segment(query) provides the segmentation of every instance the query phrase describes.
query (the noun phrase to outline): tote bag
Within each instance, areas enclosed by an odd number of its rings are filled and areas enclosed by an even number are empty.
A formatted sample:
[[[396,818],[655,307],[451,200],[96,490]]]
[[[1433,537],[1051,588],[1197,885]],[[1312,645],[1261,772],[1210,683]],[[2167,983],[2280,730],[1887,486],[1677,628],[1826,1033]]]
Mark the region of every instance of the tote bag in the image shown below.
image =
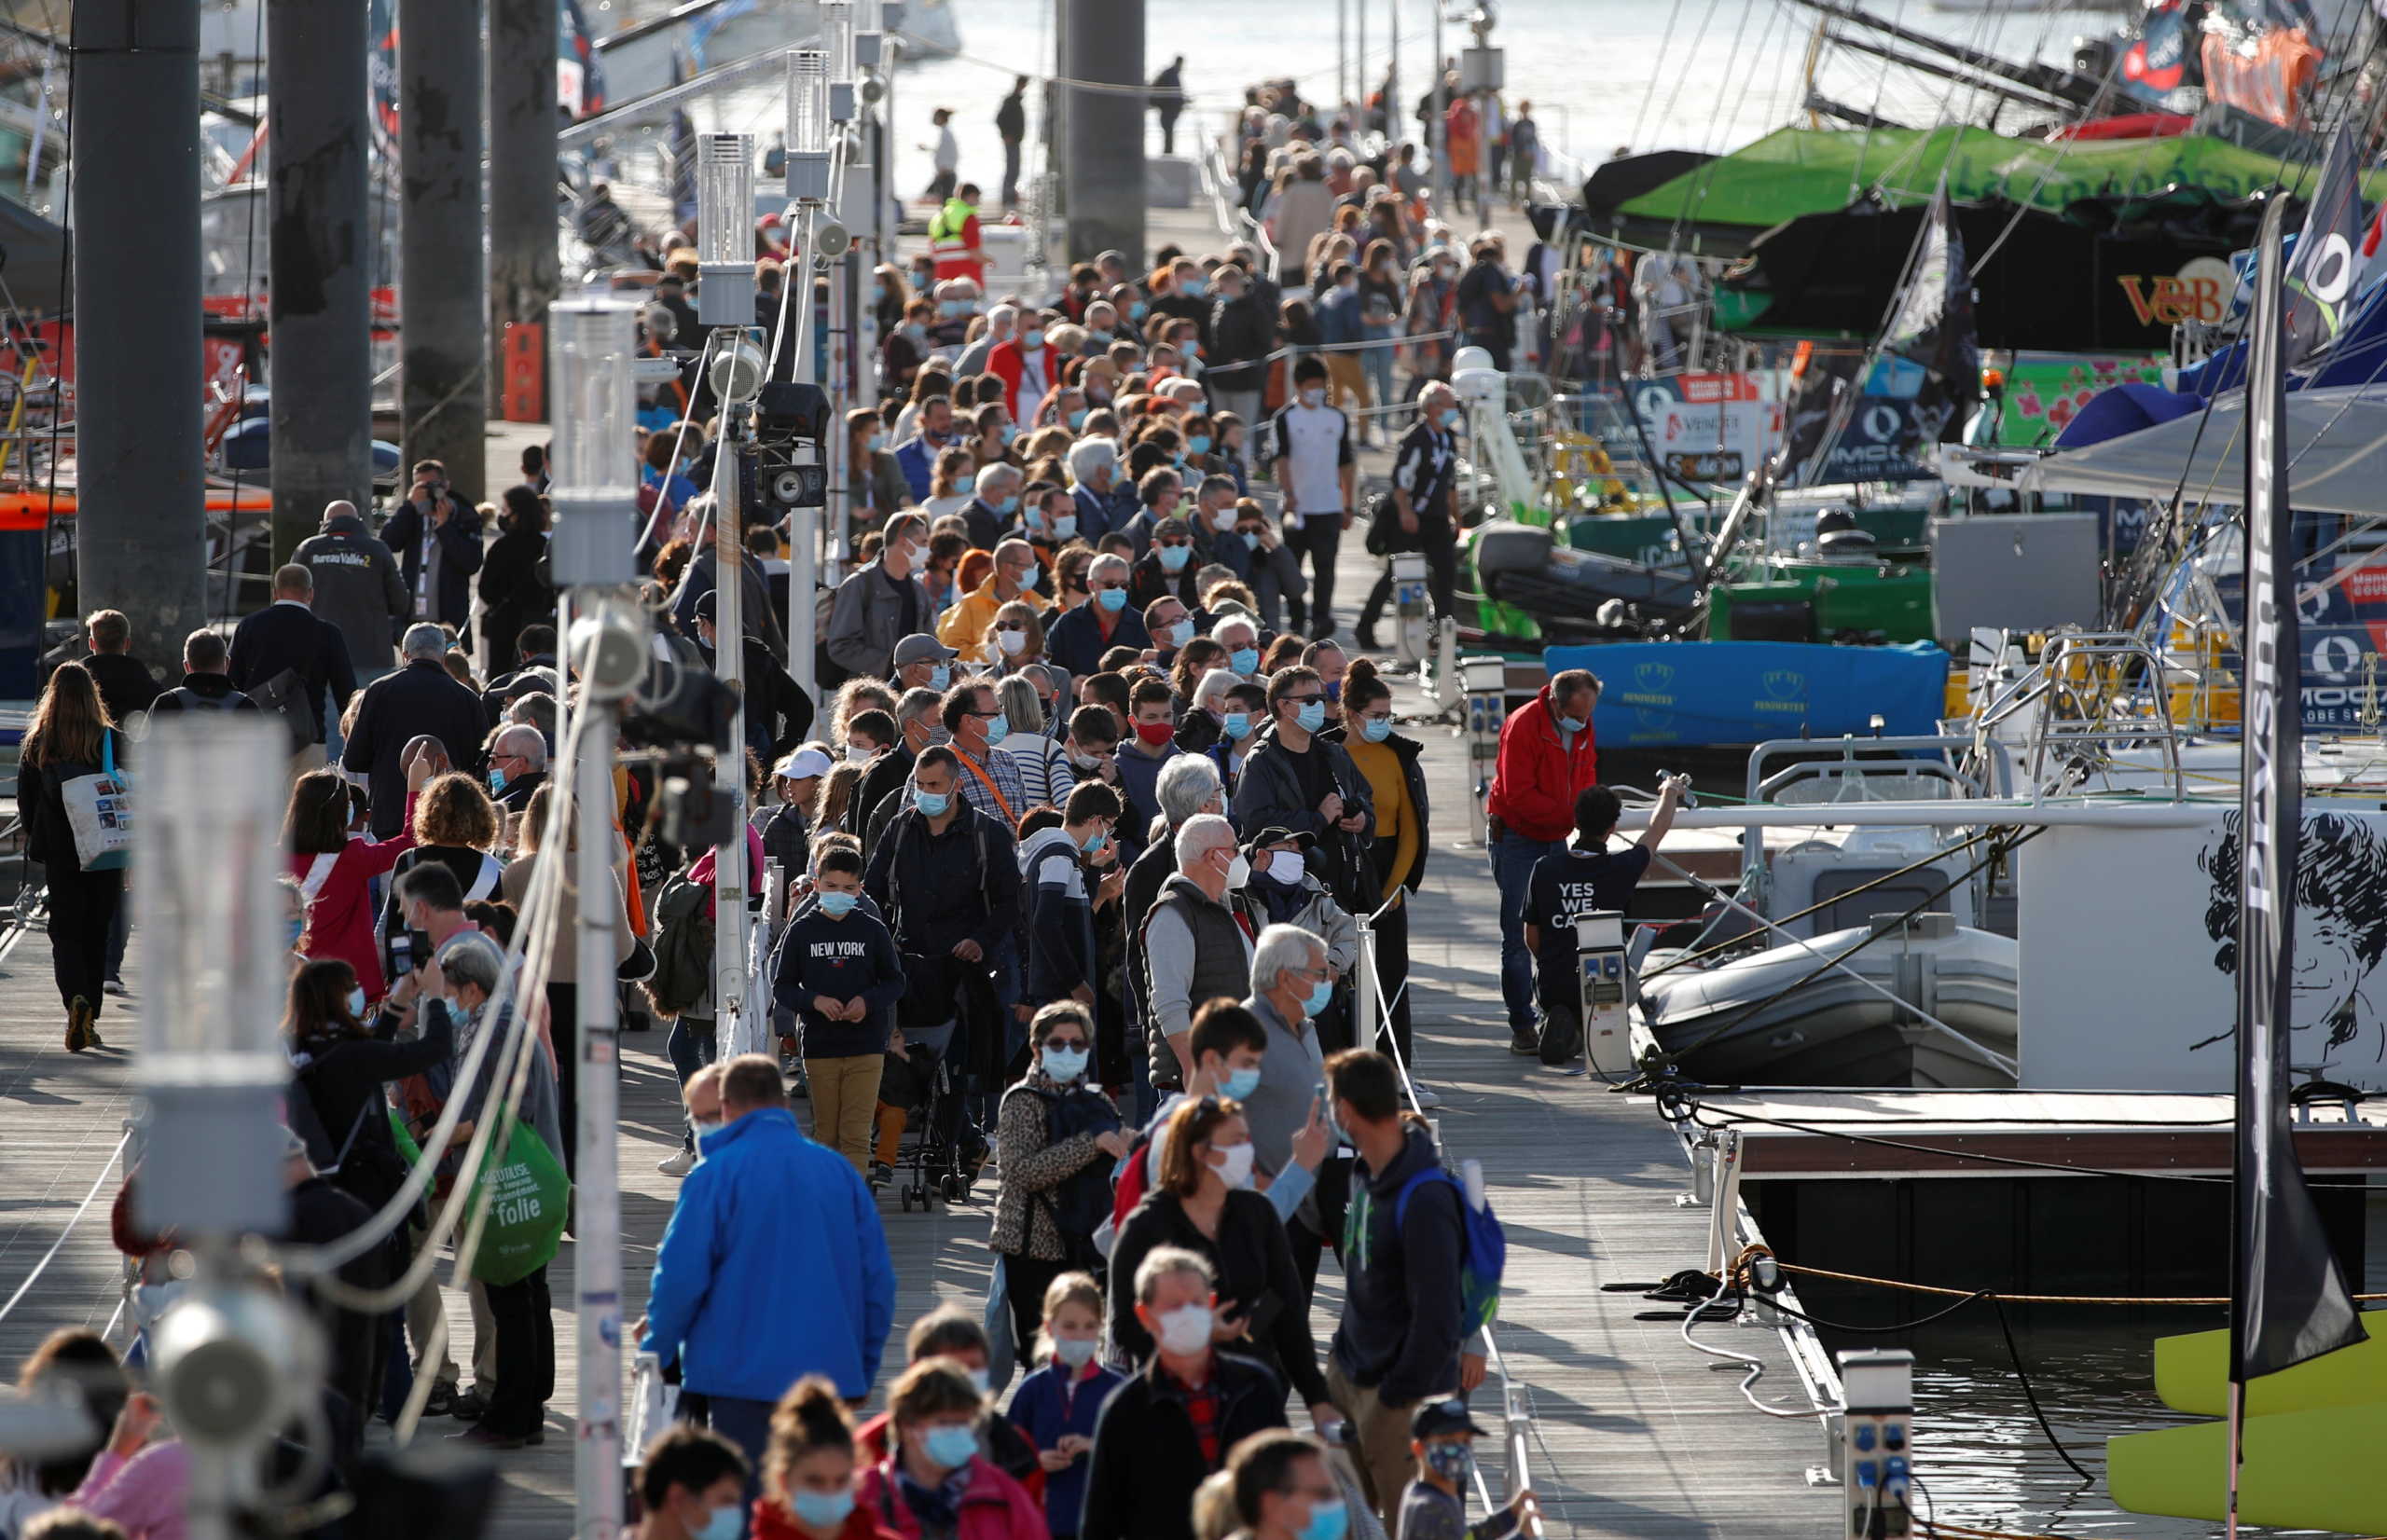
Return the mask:
[[[504,1146],[485,1157],[479,1179],[488,1195],[489,1214],[470,1272],[486,1284],[504,1286],[517,1282],[548,1262],[557,1252],[567,1217],[570,1184],[559,1162],[532,1126],[513,1121]]]
[[[113,735],[103,731],[102,771],[62,780],[59,787],[83,872],[119,870],[127,866],[132,839],[132,809],[128,791],[116,771],[113,756]]]

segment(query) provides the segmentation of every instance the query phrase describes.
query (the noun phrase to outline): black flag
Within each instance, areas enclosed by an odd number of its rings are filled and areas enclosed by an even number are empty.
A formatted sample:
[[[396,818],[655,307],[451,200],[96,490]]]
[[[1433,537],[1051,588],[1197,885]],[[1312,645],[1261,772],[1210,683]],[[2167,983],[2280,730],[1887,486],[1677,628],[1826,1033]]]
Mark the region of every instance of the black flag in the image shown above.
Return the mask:
[[[1980,364],[1972,289],[1962,235],[1952,218],[1944,174],[1930,203],[1910,273],[1882,341],[1883,360],[1869,389],[1872,393],[1911,396],[1906,451],[1911,460],[1926,461],[1952,423],[1961,429],[1964,415],[1978,400]]]
[[[2287,1107],[2295,904],[2300,818],[2299,638],[2293,572],[2283,368],[2287,323],[2282,267],[2282,205],[2273,203],[2263,224],[2248,354],[2243,722],[2238,960],[2239,993],[2230,1379],[2236,1385],[2366,1339],[2293,1148]]]
[[[2332,135],[2285,277],[2287,294],[2281,364],[2293,370],[2335,340],[2351,308],[2361,260],[2358,246],[2364,233],[2363,209],[2357,181],[2361,154],[2353,131],[2342,126]]]

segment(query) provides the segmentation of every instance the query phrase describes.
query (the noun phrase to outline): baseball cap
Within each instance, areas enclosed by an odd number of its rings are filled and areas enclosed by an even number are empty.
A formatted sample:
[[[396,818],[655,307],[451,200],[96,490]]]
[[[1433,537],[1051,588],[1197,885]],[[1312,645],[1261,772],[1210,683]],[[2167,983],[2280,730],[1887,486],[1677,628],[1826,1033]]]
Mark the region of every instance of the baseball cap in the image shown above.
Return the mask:
[[[958,656],[957,651],[945,646],[932,636],[925,633],[918,633],[903,638],[895,646],[892,656],[893,667],[901,668],[924,661],[948,661]]]
[[[1464,1401],[1455,1396],[1424,1402],[1413,1415],[1411,1428],[1413,1438],[1423,1439],[1447,1434],[1462,1432],[1482,1436],[1486,1431],[1474,1423]]]
[[[1281,826],[1273,826],[1258,832],[1246,845],[1247,851],[1254,851],[1290,842],[1299,851],[1306,852],[1315,846],[1316,837],[1309,832],[1294,831]]]
[[[806,747],[793,751],[782,758],[775,766],[772,773],[776,777],[797,779],[825,776],[833,766],[828,755],[817,748]]]
[[[709,623],[717,623],[717,590],[709,590],[697,598],[694,606],[694,614],[697,619]]]

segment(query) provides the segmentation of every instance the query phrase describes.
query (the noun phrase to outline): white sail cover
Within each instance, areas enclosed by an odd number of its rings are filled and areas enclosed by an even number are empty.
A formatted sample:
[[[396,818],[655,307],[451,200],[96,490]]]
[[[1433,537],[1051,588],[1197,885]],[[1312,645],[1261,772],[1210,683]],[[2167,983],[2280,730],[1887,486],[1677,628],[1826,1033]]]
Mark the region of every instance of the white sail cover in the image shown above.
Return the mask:
[[[2081,448],[2060,450],[2020,473],[2019,488],[2045,494],[2105,495],[2164,501],[2183,493],[2192,502],[2240,502],[2245,494],[2246,406],[2242,390],[2218,397],[2209,415],[2201,411]],[[2366,385],[2289,392],[2284,448],[2292,477],[2294,505],[2300,510],[2358,516],[2387,515],[2387,393]]]

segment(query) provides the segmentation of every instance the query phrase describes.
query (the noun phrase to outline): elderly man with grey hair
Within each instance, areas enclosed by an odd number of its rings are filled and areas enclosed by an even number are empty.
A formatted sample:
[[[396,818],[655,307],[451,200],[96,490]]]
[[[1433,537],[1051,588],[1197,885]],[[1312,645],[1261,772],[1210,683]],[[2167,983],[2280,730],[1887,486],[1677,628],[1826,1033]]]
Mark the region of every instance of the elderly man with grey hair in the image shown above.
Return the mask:
[[[1223,816],[1196,813],[1179,825],[1172,845],[1176,870],[1163,882],[1138,933],[1130,940],[1129,971],[1146,1037],[1151,1087],[1155,1092],[1181,1090],[1193,1072],[1190,1041],[1193,1014],[1212,998],[1233,998],[1248,984],[1253,945],[1236,918],[1228,897],[1244,872],[1234,828]]]
[[[1101,656],[1112,647],[1126,646],[1140,652],[1155,645],[1140,615],[1128,601],[1131,577],[1127,562],[1115,554],[1104,553],[1088,565],[1086,579],[1090,601],[1069,611],[1047,626],[1045,654],[1074,678],[1083,679],[1099,670]]]
[[[994,552],[1005,538],[1018,527],[1017,497],[1023,478],[1019,468],[1000,461],[980,467],[975,476],[973,501],[961,510],[973,548]]]
[[[1324,1055],[1313,1018],[1331,994],[1336,978],[1325,941],[1316,933],[1293,925],[1271,924],[1259,933],[1249,974],[1250,995],[1241,1003],[1258,1018],[1268,1036],[1258,1087],[1242,1100],[1259,1168],[1275,1177],[1290,1162],[1294,1136],[1302,1132],[1312,1115],[1314,1088],[1324,1079]],[[1319,1170],[1318,1186],[1302,1202],[1288,1221],[1288,1236],[1306,1286],[1314,1287],[1320,1257],[1331,1225],[1339,1224],[1344,1184],[1341,1169],[1331,1162]]]
[[[866,858],[888,819],[908,800],[898,793],[909,784],[918,755],[934,741],[941,741],[941,693],[925,687],[907,690],[898,699],[894,716],[900,739],[871,762],[855,791],[849,808],[855,828],[861,832]]]
[[[1068,468],[1078,516],[1077,535],[1091,544],[1125,524],[1137,512],[1138,501],[1132,485],[1124,482],[1118,444],[1111,438],[1097,435],[1079,439],[1068,453]]]
[[[964,348],[955,366],[954,378],[960,379],[986,373],[987,360],[995,346],[1013,337],[1017,328],[1019,310],[1016,305],[1005,300],[995,305],[987,311],[987,327],[978,337]]]
[[[477,776],[483,769],[481,748],[490,725],[482,697],[449,676],[441,661],[449,644],[443,626],[426,622],[408,626],[400,644],[403,666],[366,688],[339,762],[343,772],[367,788],[372,832],[377,839],[395,836],[407,820],[407,787],[400,757],[407,745],[419,735],[437,738],[454,769]]]
[[[526,807],[532,793],[546,782],[548,752],[545,738],[535,727],[517,723],[499,726],[490,736],[488,750],[488,778],[494,802],[504,810],[517,813]]]

